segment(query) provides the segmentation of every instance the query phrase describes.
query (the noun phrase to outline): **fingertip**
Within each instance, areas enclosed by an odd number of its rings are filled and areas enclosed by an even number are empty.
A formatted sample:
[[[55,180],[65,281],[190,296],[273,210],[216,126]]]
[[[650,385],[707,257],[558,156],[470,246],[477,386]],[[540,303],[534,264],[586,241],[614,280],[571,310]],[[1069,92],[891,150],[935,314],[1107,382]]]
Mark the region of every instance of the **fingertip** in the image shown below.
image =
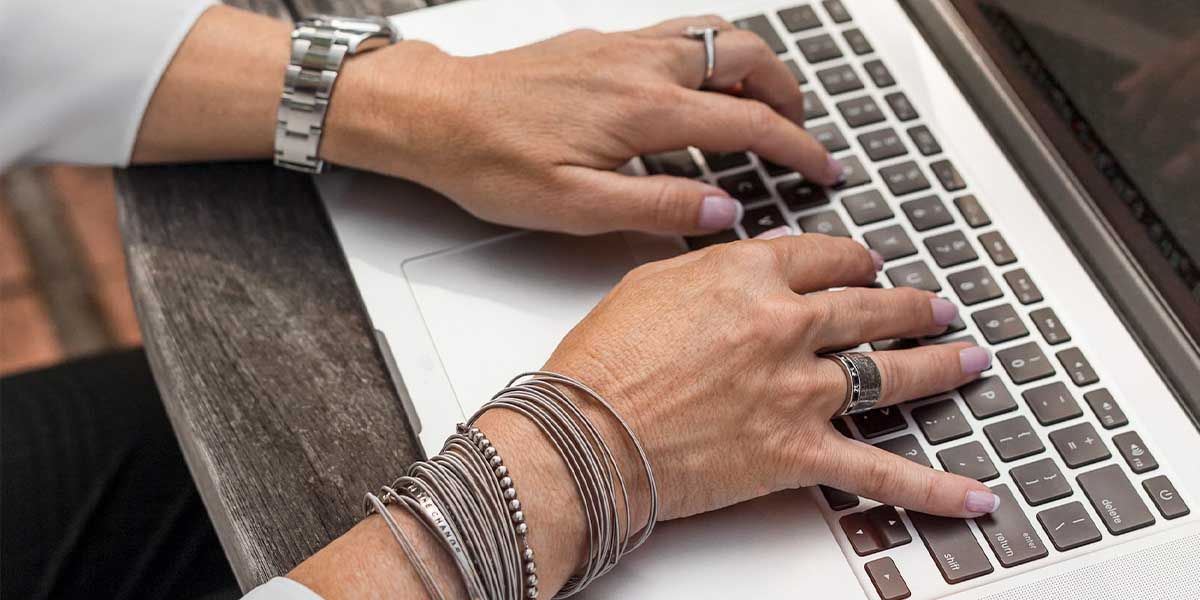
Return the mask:
[[[700,229],[708,231],[717,231],[729,229],[740,221],[744,210],[740,202],[728,196],[711,194],[704,197],[701,201],[697,224]]]
[[[880,253],[873,249],[868,249],[868,253],[872,260],[874,267],[876,273],[881,272],[884,264],[884,258]]]
[[[970,513],[974,516],[978,516],[995,512],[999,507],[1002,499],[996,494],[988,490],[983,490],[973,489],[966,492],[963,504],[963,508],[965,512]]]
[[[959,351],[959,359],[962,372],[966,375],[972,376],[977,375],[991,366],[992,360],[992,354],[988,349],[978,346],[970,346]]]
[[[846,179],[845,169],[841,163],[830,154],[827,157],[825,168],[824,179],[820,182],[827,186],[835,186],[844,183]]]

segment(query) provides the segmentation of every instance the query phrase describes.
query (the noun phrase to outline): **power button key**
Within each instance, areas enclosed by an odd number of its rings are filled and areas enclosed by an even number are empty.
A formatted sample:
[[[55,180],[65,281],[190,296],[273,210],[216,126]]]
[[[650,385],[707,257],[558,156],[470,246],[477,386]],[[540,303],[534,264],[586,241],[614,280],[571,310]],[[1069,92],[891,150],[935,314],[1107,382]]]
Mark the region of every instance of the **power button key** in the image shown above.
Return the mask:
[[[1172,519],[1184,516],[1190,513],[1190,510],[1180,497],[1176,489],[1165,475],[1160,475],[1143,481],[1143,486],[1165,519]]]

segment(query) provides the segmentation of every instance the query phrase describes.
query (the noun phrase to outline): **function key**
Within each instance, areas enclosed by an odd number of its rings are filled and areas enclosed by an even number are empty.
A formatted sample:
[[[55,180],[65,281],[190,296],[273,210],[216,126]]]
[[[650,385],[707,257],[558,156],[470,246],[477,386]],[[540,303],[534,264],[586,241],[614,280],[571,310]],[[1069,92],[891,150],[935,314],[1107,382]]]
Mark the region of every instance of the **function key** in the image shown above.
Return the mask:
[[[798,84],[803,84],[807,83],[807,79],[803,72],[795,61],[791,59],[787,59],[783,62],[787,67]]]
[[[885,100],[891,107],[898,120],[903,121],[907,121],[915,119],[919,116],[916,110],[903,92],[895,92],[885,96]]]
[[[941,153],[942,149],[933,135],[925,125],[918,125],[907,130],[910,137],[920,153],[925,156]]]
[[[910,222],[917,231],[924,231],[953,223],[953,218],[939,197],[935,195],[931,195],[901,203],[901,208],[907,216]]]
[[[831,122],[809,128],[808,129],[809,134],[824,146],[827,151],[831,153],[847,149],[850,147],[848,143],[835,123]]]
[[[1108,430],[1128,424],[1127,418],[1109,391],[1105,387],[1085,393],[1084,398],[1102,426]]]
[[[874,59],[863,63],[863,67],[875,85],[880,88],[890,87],[896,83],[890,71],[880,59]]]
[[[740,29],[751,31],[763,39],[772,50],[777,54],[781,54],[787,51],[787,47],[777,33],[765,15],[757,15],[737,20],[733,22],[734,26]]]
[[[788,225],[779,209],[773,203],[758,208],[746,210],[741,224],[748,237],[753,237],[772,229]]]
[[[1052,308],[1047,307],[1030,312],[1029,316],[1047,343],[1053,345],[1070,341],[1071,337],[1060,321]]]
[[[1072,381],[1078,386],[1085,386],[1098,382],[1099,378],[1089,362],[1078,348],[1070,348],[1061,351],[1056,354],[1059,361],[1066,370]]]
[[[1066,386],[1060,382],[1055,382],[1026,390],[1022,395],[1030,407],[1038,421],[1043,425],[1049,425],[1072,419],[1082,415],[1082,411]]]
[[[957,294],[961,302],[967,306],[1001,297],[1003,294],[998,285],[990,275],[986,267],[980,266],[950,274],[947,278],[951,286]]]
[[[880,174],[894,196],[899,196],[927,189],[931,186],[917,165],[913,160],[880,169]]]
[[[791,179],[779,182],[776,189],[780,197],[790,211],[797,212],[823,205],[828,203],[829,199],[824,188],[811,183],[803,179]]]
[[[991,488],[993,492],[1002,499],[996,511],[976,518],[976,522],[1002,566],[1012,567],[1048,556],[1048,550],[1006,484],[1000,484]]]
[[[866,572],[881,600],[901,600],[911,597],[911,592],[895,564],[892,558],[885,557],[868,562],[864,566]]]
[[[955,584],[991,573],[994,569],[976,540],[975,536],[964,519],[940,517],[914,511],[906,512],[947,584]]]
[[[832,210],[827,210],[800,217],[797,223],[802,232],[811,233],[819,233],[832,236],[843,237],[850,237],[850,234],[843,222],[836,212]]]
[[[868,190],[860,193],[843,196],[841,202],[855,224],[860,226],[888,219],[895,216],[878,190]]]
[[[713,245],[735,241],[739,239],[736,233],[732,230],[728,230],[702,236],[690,237],[685,238],[687,245],[690,250],[696,250]]]
[[[797,40],[796,41],[797,46],[809,64],[816,64],[825,61],[841,57],[842,54],[835,40],[829,34],[822,34]]]
[[[1155,520],[1119,466],[1114,464],[1078,476],[1077,480],[1101,520],[1112,534],[1121,535],[1153,524]]]
[[[1030,277],[1024,269],[1016,269],[1003,274],[1009,286],[1022,304],[1026,305],[1038,302],[1043,300],[1041,293]]]
[[[820,490],[832,510],[836,511],[845,510],[856,506],[861,502],[856,495],[848,493],[838,489],[820,485]]]
[[[976,260],[978,256],[961,231],[951,231],[927,238],[923,242],[940,268],[946,268]]]
[[[998,344],[1026,336],[1029,332],[1014,309],[1008,303],[975,312],[972,317],[986,340],[991,344]]]
[[[996,231],[981,234],[978,239],[995,264],[998,266],[1009,264],[1016,261],[1016,257],[1001,234]]]
[[[843,117],[850,126],[855,128],[880,122],[885,118],[881,110],[870,96],[865,96],[840,102],[836,105]]]
[[[1102,536],[1081,502],[1072,502],[1039,512],[1036,517],[1050,538],[1053,545],[1060,551],[1066,551],[1102,540]]]
[[[724,171],[739,167],[745,166],[750,164],[750,157],[744,152],[709,152],[705,151],[703,155],[710,171],[714,172]]]
[[[1189,514],[1190,510],[1184,502],[1173,485],[1165,475],[1161,475],[1143,481],[1142,485],[1164,518],[1173,519]]]
[[[880,161],[906,154],[907,150],[899,136],[894,129],[887,128],[859,135],[858,141],[872,161]]]
[[[1073,492],[1068,482],[1055,463],[1051,458],[1045,458],[1040,460],[1013,468],[1010,473],[1012,478],[1029,504],[1035,506],[1070,496]]]
[[[690,151],[686,149],[650,155],[643,156],[642,160],[647,172],[652,175],[661,174],[682,177],[692,178],[701,176],[701,170],[694,160]]]
[[[870,182],[870,174],[864,169],[860,160],[855,156],[849,156],[837,159],[843,170],[843,181],[832,188],[839,190],[853,188]]]
[[[895,287],[911,287],[933,292],[941,291],[941,287],[932,273],[923,261],[914,262],[890,268],[885,271],[888,278]]]
[[[996,352],[996,359],[1001,363],[1013,382],[1019,385],[1051,376],[1054,372],[1053,366],[1043,353],[1036,342],[1030,342]]]
[[[949,160],[942,160],[930,163],[929,167],[946,191],[955,191],[963,189],[966,185],[957,170]]]
[[[868,232],[863,235],[864,240],[869,247],[877,252],[887,261],[912,255],[918,252],[902,226],[892,225]]]
[[[770,198],[770,192],[756,170],[751,170],[740,173],[719,178],[716,183],[732,196],[745,204]]]
[[[938,444],[970,435],[972,430],[956,404],[951,398],[933,403],[921,406],[912,410],[911,416],[917,424],[930,444]]]
[[[971,382],[959,388],[959,392],[962,396],[969,409],[976,418],[982,419],[1015,410],[1017,406],[1011,395],[998,376],[988,376]]]
[[[843,23],[851,20],[851,16],[840,0],[824,0],[823,5],[827,13],[835,23]]]
[[[863,33],[857,28],[852,28],[844,31],[843,36],[847,44],[855,54],[860,55],[868,54],[873,52],[873,48]]]
[[[856,90],[863,89],[864,86],[854,70],[850,65],[842,65],[821,70],[817,72],[817,76],[826,90],[830,95],[836,95]]]
[[[1051,432],[1048,437],[1063,459],[1066,465],[1071,468],[1076,468],[1108,459],[1112,456],[1090,423],[1085,422]]]
[[[1157,469],[1159,465],[1138,434],[1132,430],[1112,437],[1112,442],[1131,469],[1136,474],[1141,474]]]
[[[965,222],[972,228],[976,228],[988,225],[992,222],[977,199],[975,195],[967,195],[956,198],[954,202]]]
[[[821,22],[815,11],[810,5],[805,4],[780,10],[777,14],[787,30],[791,33],[794,33],[821,26]]]
[[[804,107],[806,119],[813,119],[827,116],[828,112],[818,96],[813,91],[804,91]]]
[[[932,465],[922,449],[916,437],[912,433],[879,442],[875,446],[881,449],[927,467],[931,467]]]
[[[940,451],[936,455],[939,461],[947,471],[981,481],[986,481],[996,478],[999,474],[982,444],[978,442],[969,442],[965,444]]]
[[[852,419],[855,423],[860,433],[864,438],[869,439],[902,430],[908,426],[898,407],[884,407],[852,415]]]

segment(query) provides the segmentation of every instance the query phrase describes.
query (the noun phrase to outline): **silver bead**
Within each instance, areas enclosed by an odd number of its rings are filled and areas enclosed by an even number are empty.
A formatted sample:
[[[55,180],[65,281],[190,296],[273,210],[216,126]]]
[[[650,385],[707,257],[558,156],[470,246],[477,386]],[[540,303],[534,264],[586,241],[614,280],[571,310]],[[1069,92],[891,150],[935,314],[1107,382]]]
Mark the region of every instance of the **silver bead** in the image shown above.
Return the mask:
[[[539,594],[538,588],[532,587],[527,589],[526,596],[529,599],[534,599],[538,598]]]
[[[515,499],[517,495],[515,488],[510,487],[510,488],[504,490],[503,494],[505,499]]]
[[[518,510],[512,513],[512,520],[517,523],[523,523],[524,519],[523,511]]]
[[[469,433],[473,434],[472,435],[481,433],[478,427],[470,427],[469,429]]]
[[[508,472],[508,468],[505,466],[500,466],[495,469],[495,474],[498,478],[506,476]]]
[[[497,455],[490,458],[489,463],[491,467],[498,467],[502,465],[503,461],[501,457]]]
[[[473,442],[477,443],[485,436],[477,429],[473,429],[470,435]]]
[[[526,579],[527,585],[531,587],[536,587],[539,581],[537,575],[529,575]]]
[[[536,568],[536,564],[532,562],[527,562],[525,566],[525,570],[526,574],[535,574],[537,570]]]
[[[468,431],[468,426],[464,423],[457,423],[456,429],[459,434],[466,434]]]
[[[514,498],[514,499],[510,500],[508,504],[510,511],[518,511],[522,508],[519,500]]]
[[[505,476],[500,479],[499,484],[502,488],[511,488],[513,483],[510,477]]]
[[[485,457],[489,457],[496,456],[497,452],[495,448],[489,446],[484,448],[484,453]]]
[[[525,535],[527,532],[527,524],[522,522],[517,524],[515,528],[516,532],[521,535]]]
[[[485,437],[477,441],[477,446],[482,449],[491,447],[491,441]]]
[[[525,548],[523,553],[523,557],[525,561],[532,561],[534,558],[534,552],[532,548]]]

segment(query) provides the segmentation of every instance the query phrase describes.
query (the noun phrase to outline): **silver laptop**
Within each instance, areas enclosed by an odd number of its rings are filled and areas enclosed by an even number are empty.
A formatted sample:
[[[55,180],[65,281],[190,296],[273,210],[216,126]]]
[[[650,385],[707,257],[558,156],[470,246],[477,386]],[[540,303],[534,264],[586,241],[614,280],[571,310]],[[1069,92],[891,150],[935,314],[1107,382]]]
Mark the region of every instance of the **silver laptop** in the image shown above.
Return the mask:
[[[689,149],[634,160],[626,169],[695,177],[719,184],[745,203],[745,218],[736,231],[694,239],[621,234],[584,238],[511,230],[477,221],[440,196],[409,183],[347,171],[319,179],[320,190],[412,422],[427,453],[436,453],[447,434],[514,374],[540,366],[559,340],[627,270],[638,264],[783,225],[860,239],[888,258],[879,285],[922,287],[959,302],[963,319],[938,340],[881,340],[876,347],[932,343],[968,336],[995,349],[997,361],[983,379],[960,390],[840,422],[841,432],[928,465],[984,480],[1005,498],[999,514],[971,521],[943,519],[897,509],[822,487],[774,495],[707,515],[664,524],[650,543],[587,592],[590,597],[1001,598],[1200,598],[1200,437],[1195,420],[1200,392],[1200,280],[1195,261],[1200,255],[1200,165],[1171,180],[1158,170],[1172,160],[1170,141],[1146,142],[1138,129],[1116,118],[1110,84],[1200,30],[1195,3],[884,0],[692,1],[466,0],[393,18],[406,37],[432,41],[453,54],[482,54],[536,41],[574,28],[627,29],[686,14],[716,12],[761,35],[790,66],[806,94],[809,128],[850,171],[839,189],[820,189],[747,153],[711,154]],[[1200,138],[1199,92],[1190,105],[1165,114],[1183,149]]]

